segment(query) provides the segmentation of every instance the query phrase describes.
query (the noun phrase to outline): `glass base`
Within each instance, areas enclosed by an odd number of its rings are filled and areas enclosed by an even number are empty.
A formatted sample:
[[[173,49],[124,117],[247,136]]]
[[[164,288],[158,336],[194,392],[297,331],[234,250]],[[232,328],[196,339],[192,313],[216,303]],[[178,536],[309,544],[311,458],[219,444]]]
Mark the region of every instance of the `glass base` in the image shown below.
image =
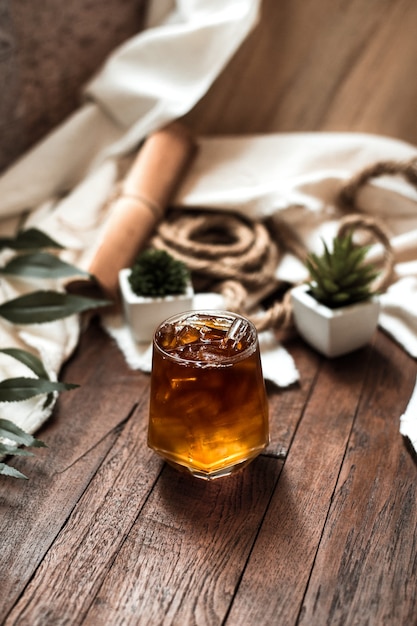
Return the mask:
[[[206,470],[179,463],[170,458],[166,455],[159,452],[160,451],[155,450],[168,464],[180,472],[190,474],[195,477],[203,480],[210,481],[231,475],[243,469],[258,456],[265,449],[266,445],[259,449],[258,449],[249,456],[242,460],[234,462],[226,466],[216,469]]]

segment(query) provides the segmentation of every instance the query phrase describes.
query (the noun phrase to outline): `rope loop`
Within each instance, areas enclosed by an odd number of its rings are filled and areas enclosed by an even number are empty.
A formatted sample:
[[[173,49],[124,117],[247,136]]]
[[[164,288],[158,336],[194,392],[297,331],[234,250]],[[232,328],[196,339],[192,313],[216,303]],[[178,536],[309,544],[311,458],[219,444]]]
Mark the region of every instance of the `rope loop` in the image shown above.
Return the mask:
[[[259,332],[273,328],[278,329],[290,328],[293,322],[292,315],[291,290],[287,290],[284,295],[282,301],[275,301],[270,308],[252,317],[252,320]]]
[[[353,177],[342,187],[339,198],[342,204],[351,209],[359,210],[357,206],[357,198],[359,190],[372,180],[372,179],[387,175],[401,175],[413,186],[417,187],[417,157],[404,161],[381,161],[373,164],[365,168]]]
[[[342,188],[339,195],[341,206],[357,213],[343,219],[339,229],[339,234],[346,234],[350,228],[366,231],[383,246],[383,269],[372,287],[375,292],[385,290],[390,283],[394,272],[394,254],[387,231],[381,221],[374,217],[365,217],[358,205],[358,196],[360,189],[373,179],[383,176],[393,176],[400,175],[411,185],[417,188],[417,157],[402,161],[383,160],[370,165],[352,177]]]
[[[342,237],[346,235],[350,232],[365,231],[370,237],[366,243],[370,242],[372,238],[377,240],[382,246],[383,250],[383,259],[382,268],[378,276],[373,283],[372,290],[373,293],[378,293],[384,290],[389,284],[393,275],[395,258],[387,231],[380,221],[373,217],[367,217],[363,215],[353,214],[344,217],[339,224],[338,235]]]

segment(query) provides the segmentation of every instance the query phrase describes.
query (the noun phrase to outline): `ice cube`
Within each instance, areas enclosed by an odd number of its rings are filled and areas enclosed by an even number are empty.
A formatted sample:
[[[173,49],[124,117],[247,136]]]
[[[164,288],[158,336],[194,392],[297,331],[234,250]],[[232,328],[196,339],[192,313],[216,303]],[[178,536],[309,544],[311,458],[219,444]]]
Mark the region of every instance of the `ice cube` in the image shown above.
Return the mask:
[[[225,333],[223,329],[216,328],[214,327],[204,326],[200,329],[201,339],[205,342],[215,342],[219,343],[224,337]]]
[[[176,330],[174,324],[165,324],[159,332],[159,338],[160,344],[164,349],[175,348],[176,342]]]
[[[189,325],[182,326],[177,335],[177,345],[187,345],[195,342],[200,339],[200,333],[198,329],[193,326]]]

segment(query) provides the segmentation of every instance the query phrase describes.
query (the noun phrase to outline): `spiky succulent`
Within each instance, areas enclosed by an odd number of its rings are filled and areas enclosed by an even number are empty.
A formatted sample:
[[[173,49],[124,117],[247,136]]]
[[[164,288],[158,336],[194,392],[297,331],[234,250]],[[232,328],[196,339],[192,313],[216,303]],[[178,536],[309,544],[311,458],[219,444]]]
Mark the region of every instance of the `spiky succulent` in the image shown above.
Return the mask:
[[[311,253],[307,256],[306,265],[310,273],[311,280],[309,281],[310,293],[317,301],[331,308],[337,308],[365,300],[371,296],[371,286],[379,273],[372,264],[364,261],[370,246],[364,245],[356,245],[353,241],[353,233],[349,231],[347,235],[340,237],[336,236],[333,240],[333,247],[331,251],[324,241],[324,251],[321,256]]]
[[[184,263],[174,258],[167,252],[163,250],[148,249],[140,254],[134,262],[129,278],[130,285],[134,293],[137,295],[148,297],[162,297],[168,295],[176,295],[185,293],[187,284],[190,276],[189,271]]]

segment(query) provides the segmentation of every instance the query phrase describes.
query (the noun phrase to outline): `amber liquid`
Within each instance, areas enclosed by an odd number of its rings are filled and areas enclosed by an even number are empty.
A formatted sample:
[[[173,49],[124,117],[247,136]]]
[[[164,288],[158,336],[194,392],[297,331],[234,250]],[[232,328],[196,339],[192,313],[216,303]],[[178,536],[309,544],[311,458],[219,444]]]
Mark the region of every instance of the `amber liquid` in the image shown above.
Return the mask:
[[[245,318],[238,318],[237,331],[229,337],[231,326],[236,318],[228,314],[217,316],[209,313],[189,314],[179,322],[166,324],[157,331],[154,343],[150,403],[150,417],[147,444],[170,463],[187,469],[196,476],[210,478],[225,475],[246,464],[266,446],[269,440],[268,407],[260,360],[258,343],[255,328]]]

